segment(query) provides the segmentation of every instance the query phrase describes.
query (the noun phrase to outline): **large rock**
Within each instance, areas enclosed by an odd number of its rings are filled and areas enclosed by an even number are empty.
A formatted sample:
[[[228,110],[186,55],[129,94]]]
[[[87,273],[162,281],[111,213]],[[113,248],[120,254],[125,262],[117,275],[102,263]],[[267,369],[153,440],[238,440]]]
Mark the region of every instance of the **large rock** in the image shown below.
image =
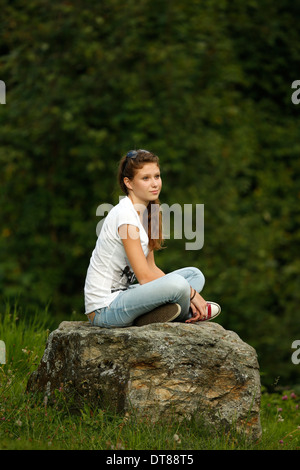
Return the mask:
[[[63,322],[49,336],[45,351],[38,368],[30,377],[27,388],[31,392],[40,391],[50,397],[55,389],[75,392],[76,396],[87,399],[93,406],[115,406],[118,412],[134,412],[138,415],[147,415],[154,421],[163,416],[173,416],[178,419],[200,413],[206,423],[217,428],[235,427],[238,432],[244,431],[255,440],[261,435],[260,418],[260,386],[259,367],[255,350],[239,338],[234,332],[226,330],[217,323],[188,324],[172,322],[136,327],[108,329],[93,327],[87,322]]]

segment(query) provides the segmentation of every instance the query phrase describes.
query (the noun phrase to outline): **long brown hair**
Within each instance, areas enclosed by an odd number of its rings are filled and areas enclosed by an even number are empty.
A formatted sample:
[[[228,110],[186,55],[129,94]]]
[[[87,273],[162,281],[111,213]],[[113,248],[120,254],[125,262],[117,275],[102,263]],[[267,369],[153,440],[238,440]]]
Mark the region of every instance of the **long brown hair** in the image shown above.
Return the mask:
[[[143,150],[131,151],[134,152],[134,158],[130,158],[128,154],[122,157],[119,163],[118,174],[118,182],[122,191],[127,195],[129,194],[128,189],[124,182],[125,177],[132,181],[138,169],[142,169],[145,163],[156,163],[160,168],[158,156],[150,152]],[[164,241],[162,234],[162,217],[160,209],[160,202],[158,198],[154,201],[150,201],[144,214],[147,217],[143,219],[143,224],[148,235],[149,241],[149,250],[159,250],[162,246]]]

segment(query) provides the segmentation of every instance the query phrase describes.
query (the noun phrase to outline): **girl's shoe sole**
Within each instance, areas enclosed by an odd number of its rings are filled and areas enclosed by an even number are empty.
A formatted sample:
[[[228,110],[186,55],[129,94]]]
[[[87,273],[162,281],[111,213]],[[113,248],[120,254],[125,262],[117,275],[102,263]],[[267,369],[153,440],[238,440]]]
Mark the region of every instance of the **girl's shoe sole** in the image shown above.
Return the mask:
[[[176,303],[170,303],[168,304],[162,305],[146,313],[135,319],[133,326],[142,326],[154,323],[161,323],[170,322],[178,317],[181,311],[180,305]]]

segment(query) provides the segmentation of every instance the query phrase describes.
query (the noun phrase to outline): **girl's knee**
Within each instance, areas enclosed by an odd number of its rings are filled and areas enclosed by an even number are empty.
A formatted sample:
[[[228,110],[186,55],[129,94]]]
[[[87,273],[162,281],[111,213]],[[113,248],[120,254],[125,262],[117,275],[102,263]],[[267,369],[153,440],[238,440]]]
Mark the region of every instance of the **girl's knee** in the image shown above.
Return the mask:
[[[172,284],[171,288],[173,293],[176,293],[177,298],[181,298],[183,296],[189,296],[190,294],[190,285],[188,281],[182,276],[178,274],[174,274],[172,277]]]
[[[197,268],[195,268],[195,281],[197,284],[196,290],[199,292],[202,291],[203,288],[205,284],[205,278],[202,272]]]
[[[192,272],[191,283],[192,283],[197,292],[201,292],[204,286],[205,282],[205,278],[201,270],[195,267],[191,267],[189,268]]]

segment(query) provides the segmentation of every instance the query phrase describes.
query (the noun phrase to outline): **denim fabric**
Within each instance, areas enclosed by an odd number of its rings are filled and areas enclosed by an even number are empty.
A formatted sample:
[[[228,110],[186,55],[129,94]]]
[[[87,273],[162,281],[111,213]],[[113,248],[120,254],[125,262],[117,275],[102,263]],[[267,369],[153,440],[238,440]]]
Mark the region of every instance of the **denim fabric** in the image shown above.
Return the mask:
[[[205,281],[204,275],[198,268],[190,267],[186,267],[172,272],[160,278],[142,285],[137,284],[131,286],[126,290],[121,292],[113,301],[109,306],[95,311],[95,316],[92,324],[96,326],[109,328],[118,327],[126,327],[132,325],[135,319],[139,316],[150,311],[159,306],[166,303],[178,303],[181,307],[181,314],[175,321],[184,321],[191,317],[189,309],[190,305],[190,285],[198,292],[202,291]]]

